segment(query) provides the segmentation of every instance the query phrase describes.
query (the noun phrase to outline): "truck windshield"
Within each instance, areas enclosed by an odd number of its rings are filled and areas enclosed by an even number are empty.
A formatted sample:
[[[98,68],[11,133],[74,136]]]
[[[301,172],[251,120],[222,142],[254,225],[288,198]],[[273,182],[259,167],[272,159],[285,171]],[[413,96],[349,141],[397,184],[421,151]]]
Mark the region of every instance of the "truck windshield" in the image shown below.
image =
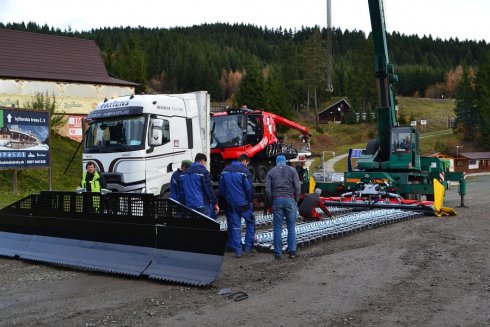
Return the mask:
[[[215,116],[211,117],[211,148],[233,147],[238,146],[243,146],[243,138],[244,134],[243,123],[243,115],[228,115],[226,116]]]
[[[86,134],[85,149],[86,152],[107,152],[137,150],[144,147],[144,139],[145,117],[141,116],[135,117],[117,117],[101,120],[97,120],[91,123]]]

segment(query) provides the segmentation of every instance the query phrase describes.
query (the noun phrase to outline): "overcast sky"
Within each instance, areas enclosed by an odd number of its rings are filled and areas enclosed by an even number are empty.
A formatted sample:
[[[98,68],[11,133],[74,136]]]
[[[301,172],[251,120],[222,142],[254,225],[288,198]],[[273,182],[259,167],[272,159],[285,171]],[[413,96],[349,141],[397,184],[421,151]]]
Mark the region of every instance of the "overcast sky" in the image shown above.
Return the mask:
[[[51,27],[65,29],[69,27],[79,31],[108,26],[140,26],[165,28],[179,26],[191,26],[196,24],[221,22],[226,23],[247,23],[262,27],[299,29],[303,26],[326,26],[326,0],[146,0],[133,1],[121,0],[85,0],[81,1],[59,0],[0,0],[0,21],[5,24],[9,22],[35,22],[41,25],[47,24]],[[452,38],[490,41],[490,0],[384,0],[387,28],[389,32],[396,31],[406,34],[430,35],[444,39]],[[367,0],[332,0],[332,25],[342,29],[370,31],[370,24]]]

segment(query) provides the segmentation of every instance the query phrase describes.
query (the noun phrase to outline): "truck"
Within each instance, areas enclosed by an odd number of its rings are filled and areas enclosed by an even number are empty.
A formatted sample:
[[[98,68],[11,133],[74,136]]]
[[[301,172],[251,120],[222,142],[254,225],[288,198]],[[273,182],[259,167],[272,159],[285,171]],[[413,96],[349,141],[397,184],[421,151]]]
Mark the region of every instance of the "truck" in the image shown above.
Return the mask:
[[[420,199],[423,195],[428,200],[434,200],[434,193],[433,180],[437,180],[447,188],[447,180],[459,181],[462,200],[465,193],[465,177],[463,173],[449,173],[441,159],[424,157],[420,156],[419,135],[418,131],[412,126],[400,126],[396,119],[394,95],[393,87],[398,80],[393,64],[389,61],[383,4],[382,0],[368,0],[375,54],[374,70],[379,102],[377,110],[378,138],[370,140],[357,158],[357,167],[344,173],[344,181],[335,183],[316,183],[325,193],[333,195],[352,191],[366,180],[370,180],[375,183],[388,185],[390,192],[396,193],[406,198]]]
[[[84,162],[93,161],[106,179],[111,192],[81,192],[45,191],[27,196],[0,210],[0,256],[46,263],[85,270],[147,278],[197,286],[209,285],[218,277],[228,237],[227,231],[221,231],[219,222],[164,196],[167,191],[172,171],[179,167],[183,159],[193,159],[197,152],[209,153],[209,96],[206,91],[177,95],[131,95],[105,101],[87,116],[90,122],[85,139]]]
[[[84,138],[83,166],[89,161],[94,162],[101,174],[105,177],[108,189],[116,192],[149,193],[162,198],[168,197],[170,186],[170,177],[185,159],[192,161],[197,153],[204,153],[209,157],[209,144],[210,96],[205,90],[183,94],[159,95],[132,95],[104,101],[85,117],[89,124]]]

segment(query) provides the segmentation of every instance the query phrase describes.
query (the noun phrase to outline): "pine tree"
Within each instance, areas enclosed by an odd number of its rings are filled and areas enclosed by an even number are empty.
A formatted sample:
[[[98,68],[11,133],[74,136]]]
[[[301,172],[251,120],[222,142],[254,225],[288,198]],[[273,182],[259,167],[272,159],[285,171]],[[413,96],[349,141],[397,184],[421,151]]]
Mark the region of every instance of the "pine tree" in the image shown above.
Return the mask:
[[[483,58],[478,70],[476,78],[476,102],[478,110],[477,124],[479,133],[478,144],[486,150],[490,150],[490,49]]]
[[[460,80],[456,89],[456,106],[455,110],[456,118],[456,124],[458,131],[462,132],[465,139],[470,141],[475,139],[477,130],[476,121],[477,121],[476,116],[477,115],[476,108],[475,85],[475,80],[473,70],[467,67],[463,67],[462,75]]]
[[[286,94],[284,86],[284,82],[282,76],[280,68],[276,66],[271,66],[273,67],[268,67],[268,71],[267,78],[265,83],[266,103],[266,110],[277,114],[286,118],[291,119],[293,114],[289,108],[286,99]]]
[[[252,109],[264,109],[266,106],[265,83],[261,67],[256,57],[250,57],[245,69],[244,77],[242,79],[238,87],[235,101],[237,106],[246,106]]]
[[[305,82],[308,89],[313,95],[315,119],[315,125],[317,129],[319,128],[318,107],[318,90],[326,87],[327,67],[327,53],[326,49],[323,45],[319,28],[315,27],[311,36],[305,43],[303,50],[305,69]]]

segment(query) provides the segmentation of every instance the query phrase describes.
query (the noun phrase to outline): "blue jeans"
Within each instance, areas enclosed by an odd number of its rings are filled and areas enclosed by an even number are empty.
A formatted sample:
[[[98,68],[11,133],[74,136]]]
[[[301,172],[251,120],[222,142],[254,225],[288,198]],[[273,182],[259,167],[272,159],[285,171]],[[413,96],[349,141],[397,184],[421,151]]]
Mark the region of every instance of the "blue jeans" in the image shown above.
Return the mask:
[[[229,237],[227,247],[234,250],[237,255],[240,255],[242,253],[241,234],[241,218],[243,217],[245,221],[246,225],[245,230],[245,251],[250,251],[253,247],[254,240],[255,234],[255,221],[254,216],[253,207],[250,203],[247,209],[238,205],[234,204],[229,204],[226,213],[228,228]]]
[[[288,254],[296,254],[296,234],[295,227],[297,216],[297,206],[296,201],[292,198],[274,198],[272,206],[273,210],[274,241],[274,252],[277,256],[282,254],[282,229],[283,219],[286,218],[287,229],[288,233],[287,236]]]

